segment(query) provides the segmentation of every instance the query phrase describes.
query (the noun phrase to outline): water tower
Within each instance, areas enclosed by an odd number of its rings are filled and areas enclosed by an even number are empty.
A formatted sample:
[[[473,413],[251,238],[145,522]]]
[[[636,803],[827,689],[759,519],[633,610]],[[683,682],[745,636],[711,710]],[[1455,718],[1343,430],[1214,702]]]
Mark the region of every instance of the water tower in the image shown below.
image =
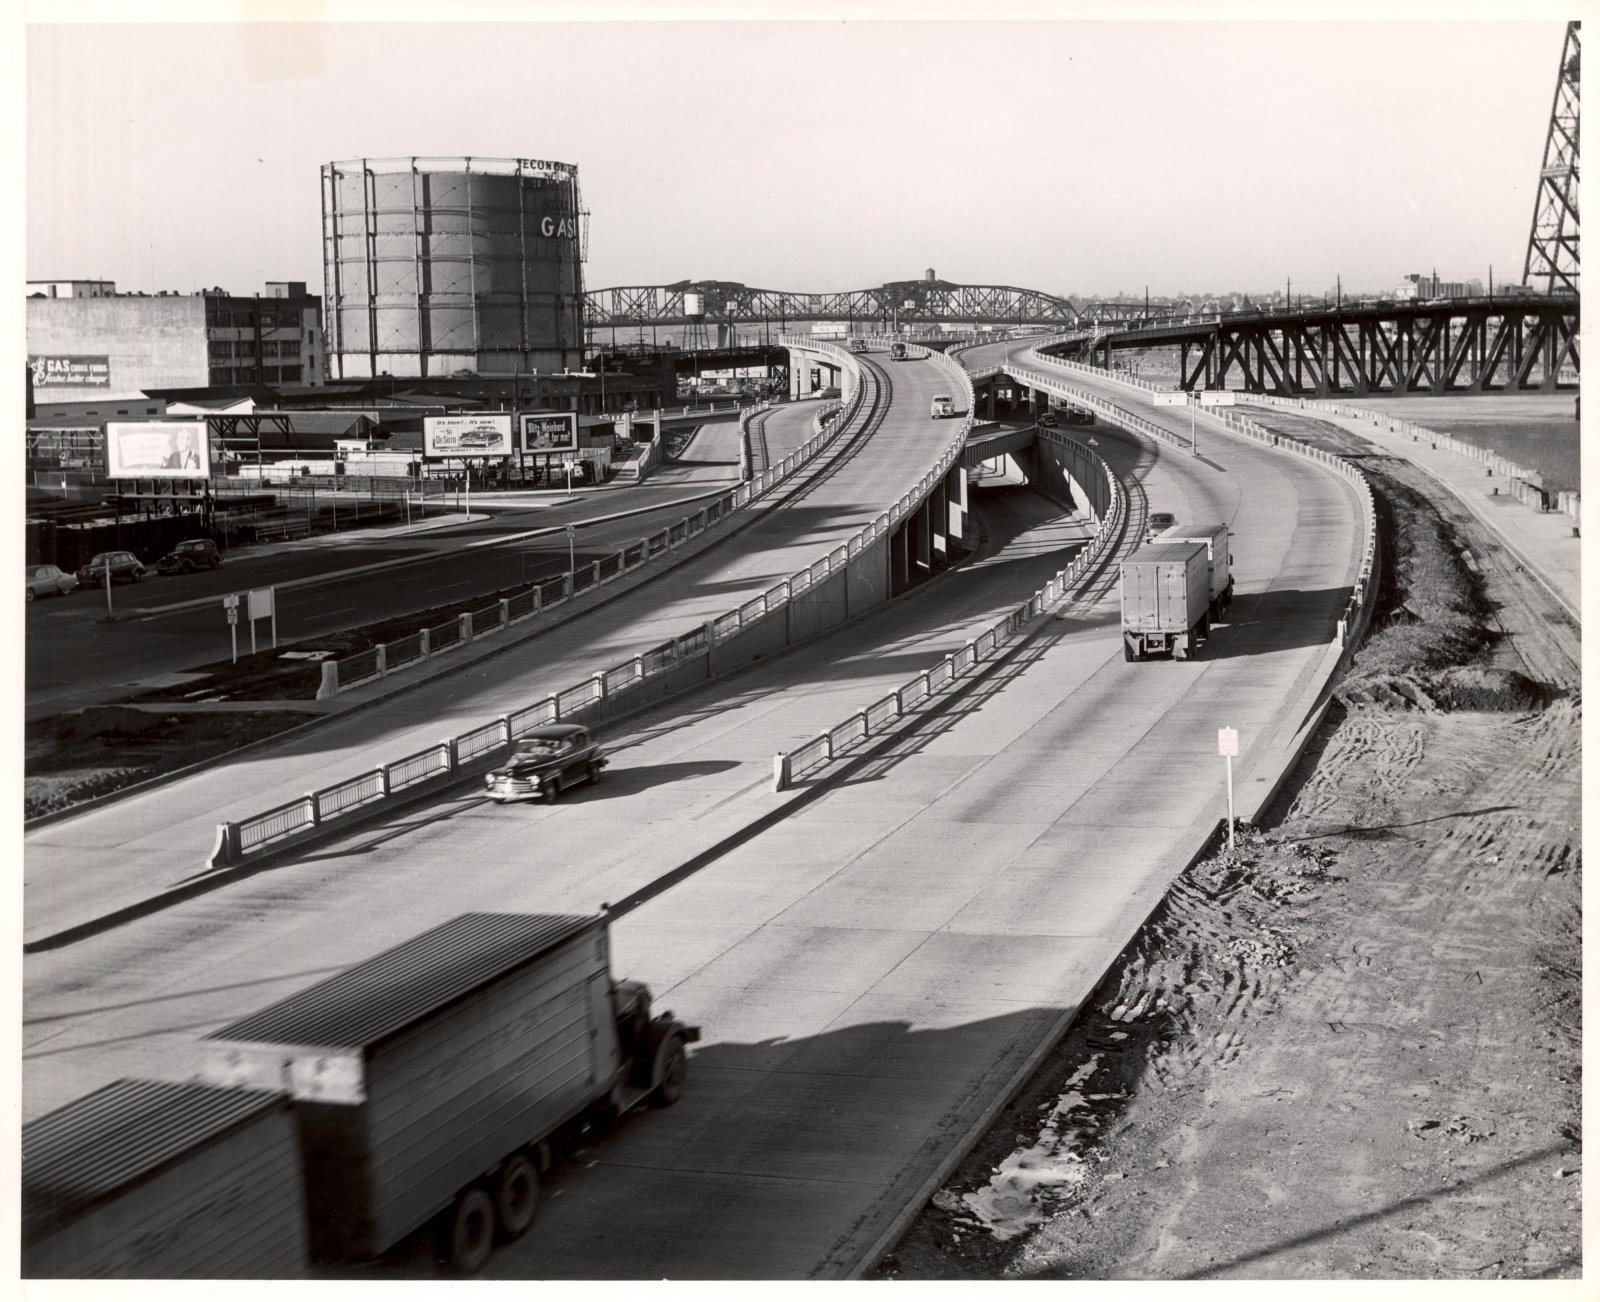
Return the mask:
[[[709,349],[710,343],[705,323],[705,298],[702,292],[695,291],[684,291],[684,312],[688,322],[684,337],[683,347],[688,350]]]

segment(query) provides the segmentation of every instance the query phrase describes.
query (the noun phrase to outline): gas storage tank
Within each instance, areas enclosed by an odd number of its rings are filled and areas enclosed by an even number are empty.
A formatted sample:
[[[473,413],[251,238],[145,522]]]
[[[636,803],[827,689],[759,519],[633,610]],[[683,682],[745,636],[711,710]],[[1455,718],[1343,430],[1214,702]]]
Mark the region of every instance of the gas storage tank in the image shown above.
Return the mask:
[[[331,378],[450,376],[460,368],[484,373],[563,369],[583,364],[583,208],[575,165],[529,159],[411,158],[336,161],[322,166],[325,319]]]

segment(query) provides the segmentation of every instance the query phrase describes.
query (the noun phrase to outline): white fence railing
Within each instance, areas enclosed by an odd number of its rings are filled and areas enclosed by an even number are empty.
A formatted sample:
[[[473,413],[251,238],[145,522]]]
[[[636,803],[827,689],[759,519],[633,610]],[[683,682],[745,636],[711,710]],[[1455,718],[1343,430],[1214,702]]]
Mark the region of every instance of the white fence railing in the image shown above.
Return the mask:
[[[774,788],[781,791],[791,782],[858,749],[869,738],[886,732],[907,712],[949,687],[971,668],[996,655],[1034,619],[1072,589],[1105,552],[1126,509],[1125,490],[1108,467],[1095,456],[1108,484],[1112,509],[1098,527],[1094,544],[1029,600],[990,625],[955,654],[797,749],[774,756]],[[1315,460],[1353,482],[1362,518],[1362,556],[1350,596],[1337,624],[1332,642],[1342,649],[1332,674],[1347,664],[1365,631],[1376,599],[1379,567],[1376,513],[1371,487],[1363,474],[1345,459],[1271,433],[1244,416],[1207,409],[1206,414],[1244,437]],[[1018,379],[1093,410],[1112,424],[1183,447],[1187,441],[1129,410],[1036,369],[1007,365],[1003,369]],[[1041,357],[1036,348],[1030,355],[1033,361],[1062,366],[1061,359]],[[1076,442],[1054,431],[1039,431],[1052,442]],[[1119,382],[1137,388],[1154,387],[1128,380]]]
[[[303,842],[355,808],[367,812],[398,793],[443,788],[499,756],[517,737],[542,724],[561,721],[597,722],[650,699],[647,685],[767,621],[787,617],[789,605],[849,566],[850,562],[908,517],[959,460],[971,422],[970,416],[959,422],[936,465],[890,507],[831,552],[740,606],[562,690],[514,710],[427,749],[358,776],[240,821],[220,824],[210,867],[234,866]],[[830,438],[858,416],[866,394],[876,391],[876,380],[863,377],[826,437]],[[658,554],[670,544],[669,529],[633,545],[618,555]],[[964,388],[970,409],[971,392],[957,363],[932,354]],[[364,794],[358,799],[328,795],[358,787]]]
[[[850,404],[833,403],[819,413],[815,436],[776,466],[749,479],[691,515],[568,574],[533,584],[473,613],[464,613],[446,622],[336,660],[323,661],[317,699],[328,699],[460,646],[468,645],[563,605],[593,588],[602,586],[679,547],[775,488],[826,448],[855,415],[854,406],[841,419],[831,420]]]

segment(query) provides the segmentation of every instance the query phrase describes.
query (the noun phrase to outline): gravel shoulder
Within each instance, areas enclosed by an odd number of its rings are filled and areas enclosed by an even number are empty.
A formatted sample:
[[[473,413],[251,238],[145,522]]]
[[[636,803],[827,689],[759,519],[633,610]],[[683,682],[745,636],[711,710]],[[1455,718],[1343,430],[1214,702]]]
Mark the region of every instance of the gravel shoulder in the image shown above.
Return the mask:
[[[1580,1277],[1581,688],[1578,629],[1482,528],[1420,471],[1319,420],[1276,411],[1252,416],[1289,435],[1357,456],[1372,476],[1386,537],[1385,581],[1372,631],[1319,734],[1261,828],[1245,828],[1232,854],[1220,845],[1183,875],[1053,1053],[875,1272],[887,1279],[1536,1279]]]

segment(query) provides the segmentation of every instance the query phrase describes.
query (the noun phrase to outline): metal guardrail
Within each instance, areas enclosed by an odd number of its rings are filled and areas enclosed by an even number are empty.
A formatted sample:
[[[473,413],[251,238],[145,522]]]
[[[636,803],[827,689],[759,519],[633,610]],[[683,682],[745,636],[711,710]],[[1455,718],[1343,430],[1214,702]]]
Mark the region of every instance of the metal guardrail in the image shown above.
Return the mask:
[[[573,574],[535,584],[478,611],[459,615],[455,620],[340,659],[321,661],[322,677],[316,699],[326,699],[452,649],[475,642],[563,604],[594,587],[608,583],[675,549],[745,506],[759,499],[823,451],[856,414],[856,404],[832,403],[827,410],[832,414],[849,411],[830,426],[819,424],[814,437],[775,466],[732,489],[684,519],[605,556]]]
[[[248,862],[305,839],[352,809],[367,810],[397,793],[447,787],[532,728],[546,723],[601,718],[650,680],[771,619],[786,617],[789,604],[831,576],[847,568],[851,560],[905,519],[957,463],[972,423],[969,415],[958,424],[938,463],[892,506],[827,555],[735,609],[569,687],[431,747],[376,769],[382,793],[348,801],[343,793],[368,780],[364,774],[238,822],[221,823],[209,865],[212,869]],[[872,382],[859,382],[825,439],[830,441],[854,419]],[[965,393],[970,414],[971,387],[959,365],[938,353],[919,350],[947,371]],[[669,530],[642,541],[645,554],[658,554],[668,546]],[[805,347],[837,353],[846,366],[854,366],[847,351],[806,339]],[[423,630],[419,638],[424,655],[436,630]],[[783,462],[815,454],[802,449]],[[330,802],[322,799],[328,792],[342,793]],[[771,485],[782,476],[771,472]]]
[[[911,709],[938,694],[972,668],[995,655],[1027,625],[1074,586],[1087,568],[1099,560],[1115,531],[1102,520],[1094,545],[1023,604],[998,620],[940,664],[795,750],[774,756],[774,790],[782,790],[795,779],[837,759],[874,735],[880,735]],[[1243,416],[1206,411],[1207,415],[1247,438],[1309,457],[1353,482],[1363,518],[1363,555],[1351,593],[1332,641],[1342,649],[1334,672],[1348,663],[1370,620],[1379,583],[1376,514],[1371,486],[1359,469],[1345,459],[1275,435]],[[1128,410],[1038,371],[1008,365],[1002,368],[1018,379],[1095,410],[1109,422],[1183,447],[1183,439]],[[1109,518],[1119,522],[1127,502],[1123,487],[1101,459],[1079,446],[1086,455],[1093,457],[1106,477],[1112,506]],[[1039,431],[1052,441],[1077,442],[1053,431]],[[1134,388],[1155,388],[1133,380],[1119,381]],[[1051,357],[1051,365],[1078,366]],[[1043,361],[1036,347],[1029,359]]]
[[[1532,471],[1488,449],[1457,439],[1452,436],[1383,412],[1329,400],[1243,393],[1242,399],[1250,404],[1325,412],[1364,422],[1476,461],[1485,466],[1486,477],[1499,476],[1513,481],[1513,496],[1536,511],[1543,513],[1553,510],[1580,520],[1581,496],[1577,491],[1561,490],[1553,494],[1535,482],[1539,477]]]
[[[1099,563],[1119,532],[1127,510],[1125,489],[1106,463],[1083,444],[1052,431],[1041,431],[1093,461],[1105,479],[1110,509],[1096,524],[1093,540],[1027,601],[991,623],[963,646],[905,684],[790,752],[774,755],[774,790],[782,791],[794,781],[839,758],[872,737],[884,733],[914,708],[940,694],[972,669],[999,654],[1018,634],[1070,591]]]

